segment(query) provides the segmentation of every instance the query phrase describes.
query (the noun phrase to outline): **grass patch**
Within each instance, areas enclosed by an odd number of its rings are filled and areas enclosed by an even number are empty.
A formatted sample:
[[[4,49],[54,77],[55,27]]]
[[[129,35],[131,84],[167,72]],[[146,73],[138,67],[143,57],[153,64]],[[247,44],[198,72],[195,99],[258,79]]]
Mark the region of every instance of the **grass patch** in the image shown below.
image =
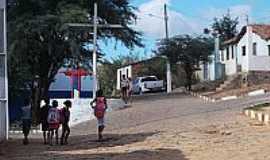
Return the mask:
[[[263,103],[259,104],[246,108],[246,110],[252,110],[259,111],[264,109],[262,108],[270,107],[270,103],[269,102],[267,103]]]

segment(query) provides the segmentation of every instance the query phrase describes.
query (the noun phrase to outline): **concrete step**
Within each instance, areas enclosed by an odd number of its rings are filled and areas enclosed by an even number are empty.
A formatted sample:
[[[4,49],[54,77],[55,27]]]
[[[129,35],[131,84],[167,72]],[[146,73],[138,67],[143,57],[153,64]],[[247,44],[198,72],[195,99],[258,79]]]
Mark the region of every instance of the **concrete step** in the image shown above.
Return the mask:
[[[216,91],[222,91],[224,89],[222,88],[218,87],[220,88],[216,88]]]
[[[229,77],[228,78],[227,80],[226,80],[221,84],[220,85],[217,89],[216,87],[216,91],[221,91],[227,88],[232,84],[234,83],[236,79],[241,75],[237,74]]]

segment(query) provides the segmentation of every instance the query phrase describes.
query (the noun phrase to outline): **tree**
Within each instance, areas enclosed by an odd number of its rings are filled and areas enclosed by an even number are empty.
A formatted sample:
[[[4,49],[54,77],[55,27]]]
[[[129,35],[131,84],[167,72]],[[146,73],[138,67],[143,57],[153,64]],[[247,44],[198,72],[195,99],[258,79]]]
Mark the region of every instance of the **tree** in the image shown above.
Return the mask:
[[[230,12],[229,12],[221,18],[214,18],[214,21],[212,25],[212,29],[217,32],[220,36],[222,41],[225,41],[234,37],[237,35],[237,25],[239,24],[238,17],[236,18],[232,18]]]
[[[88,62],[92,59],[91,51],[87,50],[82,46],[86,43],[92,43],[91,30],[71,30],[67,27],[66,23],[89,23],[92,19],[94,2],[98,2],[99,17],[98,19],[100,24],[112,23],[115,24],[120,24],[125,28],[120,30],[99,30],[98,37],[105,40],[111,38],[121,42],[126,46],[130,48],[136,46],[142,46],[141,42],[140,33],[129,27],[134,23],[136,19],[134,12],[135,8],[131,6],[127,0],[118,1],[116,0],[111,1],[105,0],[42,0],[13,0],[8,2],[8,40],[9,62],[9,75],[13,76],[10,84],[11,88],[19,90],[22,88],[31,90],[34,118],[39,109],[39,103],[42,98],[47,99],[50,85],[54,80],[54,78],[60,68],[64,66],[73,67],[86,67],[91,68],[92,64]],[[34,88],[35,77],[39,77],[38,81],[38,87]]]
[[[173,65],[180,64],[183,68],[185,72],[186,76],[186,85],[188,90],[191,90],[192,80],[195,71],[197,70],[200,63],[208,62],[209,60],[209,56],[213,50],[213,40],[208,38],[202,37],[192,37],[188,35],[179,35],[168,39],[164,39],[159,42],[157,52],[156,50],[157,55],[162,55],[167,56],[169,60]]]

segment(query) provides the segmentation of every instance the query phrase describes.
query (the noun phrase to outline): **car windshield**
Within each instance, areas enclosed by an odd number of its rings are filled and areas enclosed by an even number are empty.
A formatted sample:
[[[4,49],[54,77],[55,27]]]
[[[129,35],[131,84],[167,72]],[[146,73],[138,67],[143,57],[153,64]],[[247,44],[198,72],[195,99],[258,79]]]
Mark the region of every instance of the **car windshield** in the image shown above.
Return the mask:
[[[152,81],[157,81],[157,78],[155,77],[145,77],[147,78],[143,78],[141,81],[141,82]]]

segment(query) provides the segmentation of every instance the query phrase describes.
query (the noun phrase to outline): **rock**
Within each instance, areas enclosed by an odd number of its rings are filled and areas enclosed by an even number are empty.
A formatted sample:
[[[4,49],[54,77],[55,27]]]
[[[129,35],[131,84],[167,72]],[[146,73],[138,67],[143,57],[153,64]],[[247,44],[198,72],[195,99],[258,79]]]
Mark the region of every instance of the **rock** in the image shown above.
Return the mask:
[[[220,135],[227,135],[225,136],[230,135],[233,133],[229,131],[224,131],[220,133],[222,134]]]

